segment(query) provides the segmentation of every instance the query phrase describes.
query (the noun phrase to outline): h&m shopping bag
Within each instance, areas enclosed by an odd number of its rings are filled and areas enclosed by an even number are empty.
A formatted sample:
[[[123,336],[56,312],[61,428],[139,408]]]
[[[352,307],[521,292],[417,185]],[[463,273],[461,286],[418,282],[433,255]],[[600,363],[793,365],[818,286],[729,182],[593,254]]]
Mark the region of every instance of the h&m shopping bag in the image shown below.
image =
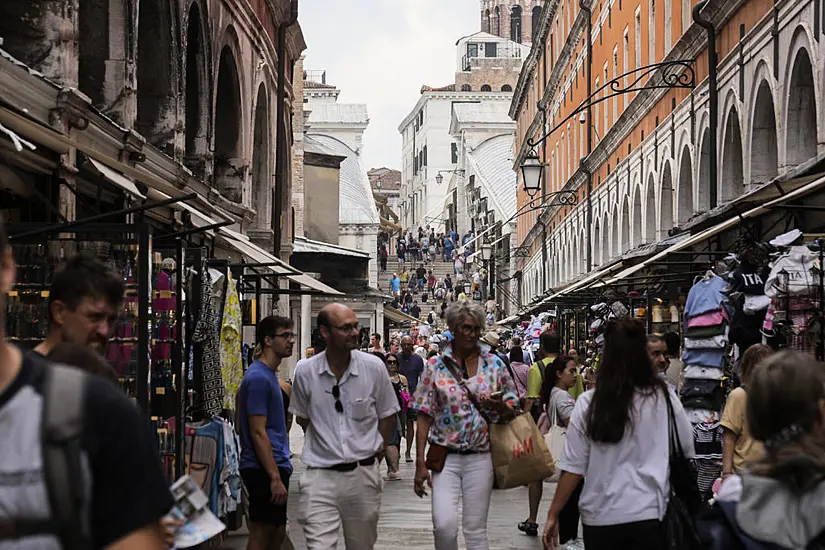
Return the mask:
[[[492,458],[495,475],[495,489],[507,489],[522,486],[541,481],[553,474],[555,470],[555,463],[542,435],[530,414],[522,414],[506,424],[488,424]]]

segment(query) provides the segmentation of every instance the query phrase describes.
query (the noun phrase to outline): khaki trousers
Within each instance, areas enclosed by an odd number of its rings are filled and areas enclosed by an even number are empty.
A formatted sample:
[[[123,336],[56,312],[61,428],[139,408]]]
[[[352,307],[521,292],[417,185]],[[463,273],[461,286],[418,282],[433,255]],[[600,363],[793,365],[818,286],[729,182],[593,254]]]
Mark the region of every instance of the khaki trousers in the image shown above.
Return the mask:
[[[339,528],[343,526],[346,550],[372,550],[376,542],[378,534],[377,530],[381,500],[382,483],[378,461],[374,465],[365,467],[360,466],[349,472],[338,472],[324,469],[308,468],[300,478],[299,485],[298,521],[303,528],[307,550],[329,550],[337,547]]]

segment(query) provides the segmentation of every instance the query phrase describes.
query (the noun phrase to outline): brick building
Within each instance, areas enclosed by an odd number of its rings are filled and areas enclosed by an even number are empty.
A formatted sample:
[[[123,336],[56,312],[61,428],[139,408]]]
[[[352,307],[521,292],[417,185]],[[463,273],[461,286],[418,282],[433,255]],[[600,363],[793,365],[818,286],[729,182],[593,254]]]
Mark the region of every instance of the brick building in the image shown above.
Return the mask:
[[[703,0],[697,10],[714,32],[718,62],[718,84],[711,90],[708,33],[692,16],[696,1],[632,0],[547,1],[539,14],[535,41],[516,86],[510,114],[517,122],[515,168],[533,148],[526,142],[558,127],[534,149],[545,165],[543,194],[567,189],[577,194],[579,204],[529,212],[518,219],[518,241],[523,253],[516,263],[521,283],[520,300],[526,305],[597,270],[631,263],[688,234],[695,234],[711,218],[744,202],[769,182],[785,181],[811,167],[825,152],[825,128],[823,124],[823,29],[821,7],[816,1]],[[635,77],[622,74],[653,65],[640,82],[662,83],[667,78],[695,74],[695,88],[648,87],[629,94],[613,94],[603,87],[618,76],[617,89],[632,86]],[[711,101],[717,107],[715,152],[711,146]],[[525,207],[532,198],[520,189],[519,206]],[[711,163],[716,162],[717,186],[711,186]],[[591,109],[575,112],[594,94]],[[666,67],[656,64],[680,60],[686,63]],[[716,246],[732,246],[726,239]]]
[[[501,0],[481,0],[481,27],[482,31],[499,37],[506,38],[515,42],[529,44],[533,42],[533,38],[538,29],[540,19],[542,0],[521,0],[505,2]]]

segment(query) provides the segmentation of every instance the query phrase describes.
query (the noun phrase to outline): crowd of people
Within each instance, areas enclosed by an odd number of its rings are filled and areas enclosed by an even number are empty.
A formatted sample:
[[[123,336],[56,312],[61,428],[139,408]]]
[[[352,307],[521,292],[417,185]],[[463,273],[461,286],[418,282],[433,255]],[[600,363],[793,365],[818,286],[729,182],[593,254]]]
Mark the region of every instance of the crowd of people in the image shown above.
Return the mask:
[[[541,537],[546,548],[629,549],[778,549],[823,548],[825,534],[825,370],[809,355],[755,344],[741,355],[738,388],[729,393],[721,422],[725,430],[723,470],[713,498],[696,509],[677,506],[691,480],[673,480],[679,459],[689,460],[696,452],[691,424],[677,396],[682,379],[667,337],[648,334],[640,321],[624,317],[608,321],[597,369],[584,365],[549,326],[542,331],[535,351],[531,342],[490,331],[485,308],[470,300],[454,300],[444,311],[445,330],[427,333],[422,326],[392,334],[384,346],[376,333],[368,350],[358,350],[361,328],[354,312],[344,304],[327,304],[316,317],[325,348],[310,350],[296,367],[291,386],[278,376],[282,362],[293,355],[296,336],[292,319],[274,316],[263,319],[256,328],[256,359],[244,374],[238,397],[241,475],[248,492],[249,550],[280,548],[286,537],[287,501],[297,497],[297,519],[309,550],[336,548],[341,527],[348,550],[372,549],[376,543],[384,482],[411,482],[411,496],[430,497],[435,550],[457,550],[459,527],[469,550],[488,550],[488,517],[496,475],[491,457],[490,427],[529,414],[536,424],[565,437],[556,463],[558,478],[552,497],[544,498],[544,481],[529,485],[524,519],[512,532]],[[174,503],[142,414],[113,383],[113,373],[100,354],[108,339],[124,293],[123,282],[99,261],[81,256],[69,261],[53,281],[49,297],[49,333],[43,345],[24,353],[4,336],[0,340],[0,492],[0,547],[11,550],[73,549],[159,550],[171,546],[180,523],[168,515]],[[288,442],[292,417],[305,432],[301,461],[306,467],[296,491],[290,492],[294,458]],[[6,294],[14,287],[15,263],[0,225],[0,292]],[[79,398],[82,422],[61,423],[54,411],[56,394],[64,407]],[[415,463],[415,478],[404,480],[399,462]],[[681,540],[673,540],[673,518],[681,512]],[[61,491],[69,494],[75,507],[62,506]],[[542,527],[538,519],[543,505],[548,506]],[[55,422],[67,431],[48,429]]]
[[[452,262],[456,263],[456,269],[463,268],[468,256],[473,253],[475,234],[471,231],[461,236],[454,230],[437,233],[430,225],[425,228],[418,227],[417,231],[409,230],[396,238],[396,254],[400,264],[420,262],[426,262],[431,263],[437,260],[444,262]],[[383,239],[379,239],[378,250],[379,263],[382,273],[386,271],[387,259],[389,255],[389,236]]]

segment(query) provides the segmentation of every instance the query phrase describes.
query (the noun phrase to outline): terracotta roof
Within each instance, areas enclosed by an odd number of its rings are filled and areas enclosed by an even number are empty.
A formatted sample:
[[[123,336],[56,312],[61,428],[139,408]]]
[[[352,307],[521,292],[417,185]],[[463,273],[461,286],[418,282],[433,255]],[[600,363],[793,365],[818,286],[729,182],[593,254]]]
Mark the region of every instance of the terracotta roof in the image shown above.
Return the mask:
[[[455,84],[451,84],[441,87],[432,87],[425,85],[422,86],[420,94],[427,92],[446,92],[455,91]]]

